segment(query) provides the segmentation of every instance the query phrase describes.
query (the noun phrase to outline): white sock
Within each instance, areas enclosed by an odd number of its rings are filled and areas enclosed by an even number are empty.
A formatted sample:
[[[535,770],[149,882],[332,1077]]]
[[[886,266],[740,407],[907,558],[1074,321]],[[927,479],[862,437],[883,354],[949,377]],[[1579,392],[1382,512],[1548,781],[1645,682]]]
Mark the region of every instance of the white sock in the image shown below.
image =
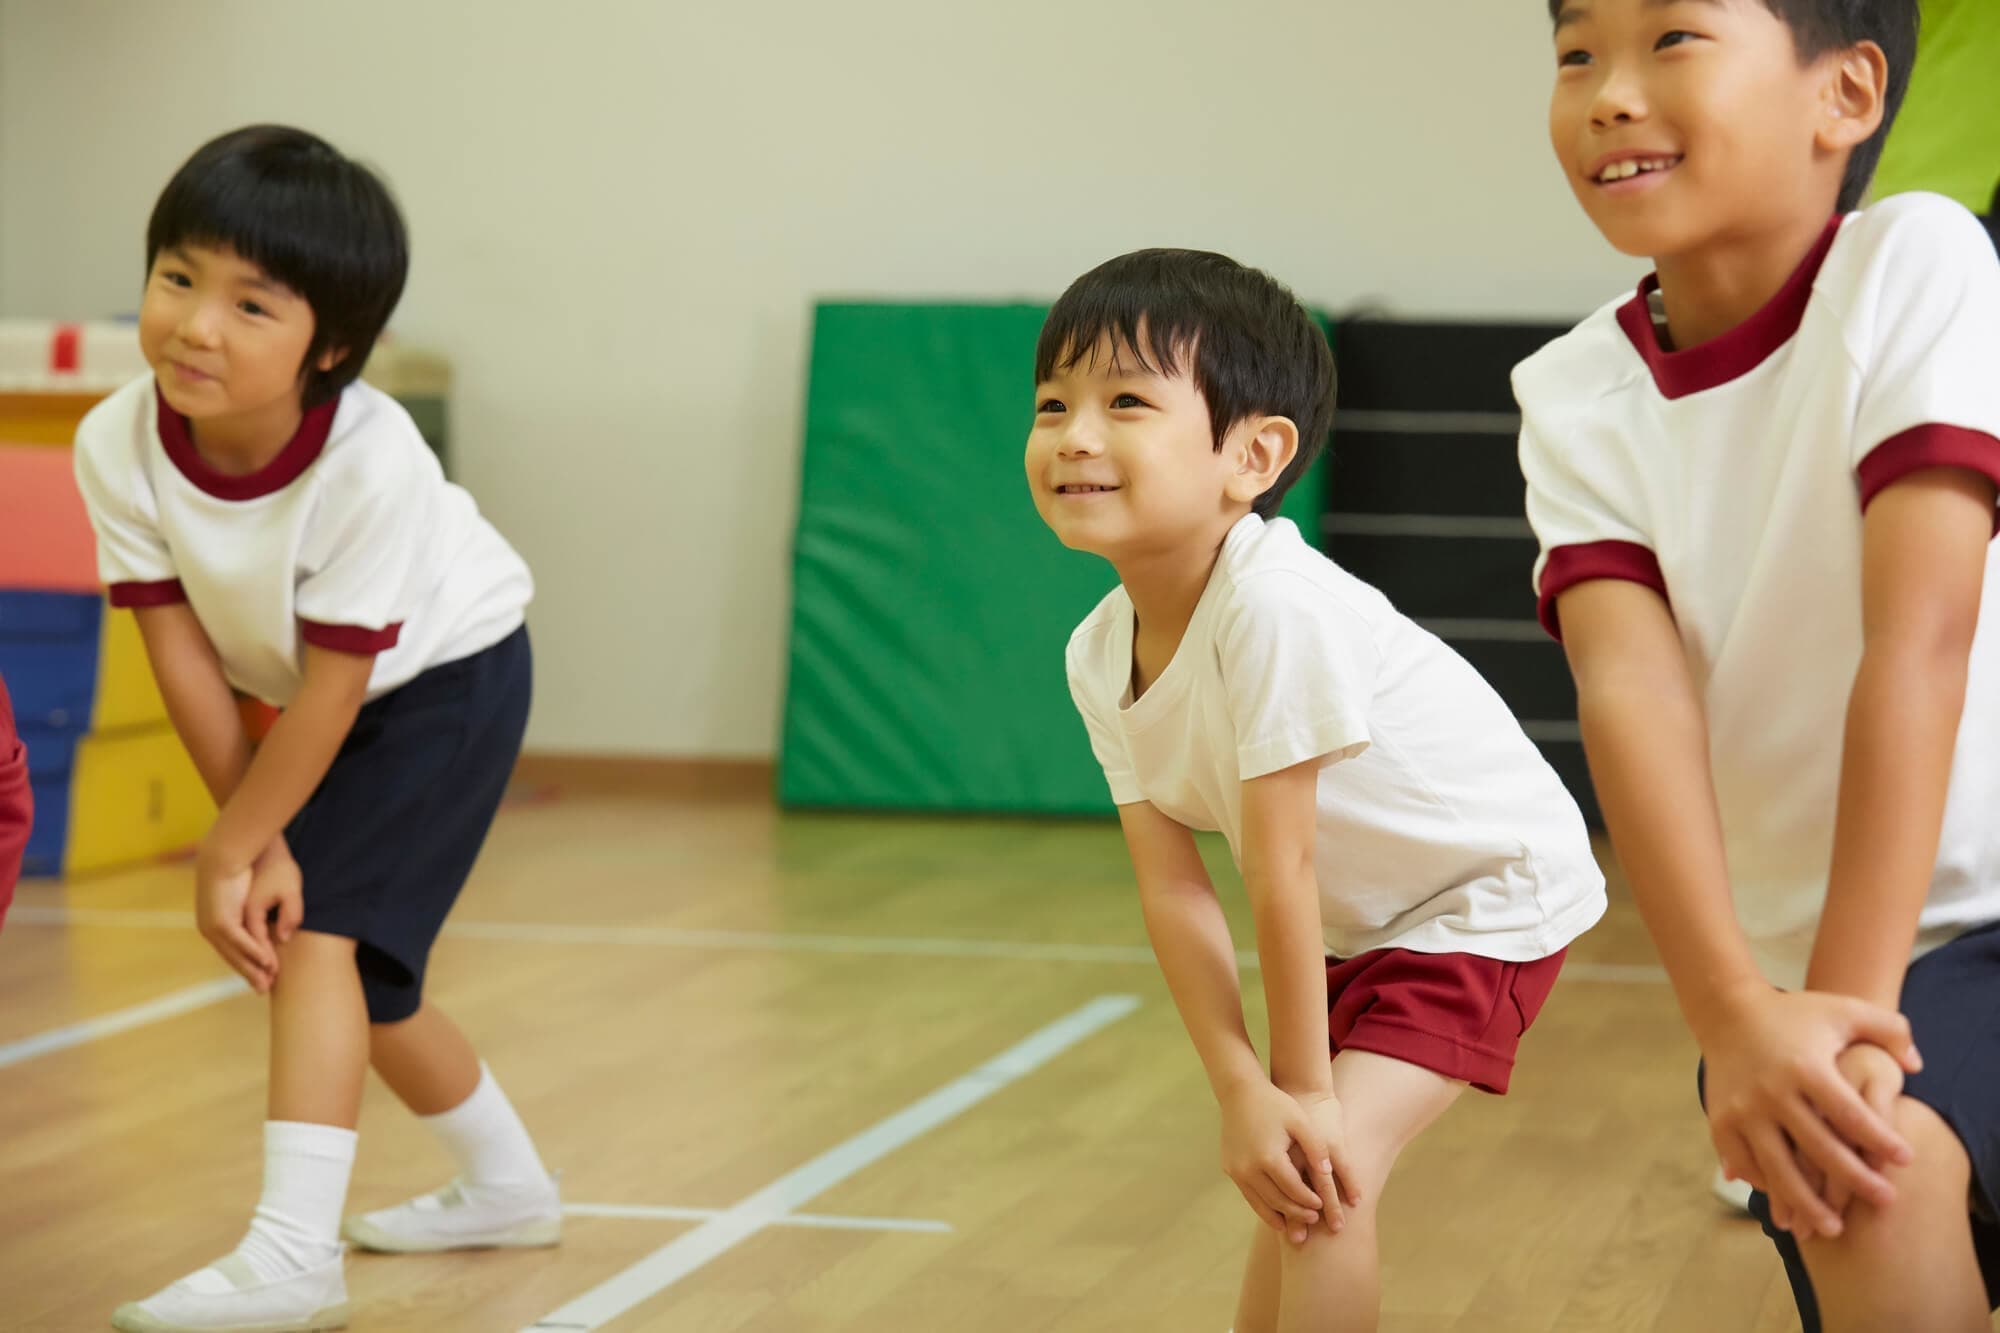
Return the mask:
[[[340,1255],[339,1228],[358,1138],[354,1130],[305,1122],[269,1121],[264,1125],[265,1165],[263,1192],[248,1232],[236,1251],[262,1280],[275,1281],[315,1268]]]
[[[483,1188],[547,1187],[549,1178],[526,1128],[483,1060],[480,1083],[464,1102],[446,1112],[421,1118],[438,1136],[457,1163],[464,1183]]]

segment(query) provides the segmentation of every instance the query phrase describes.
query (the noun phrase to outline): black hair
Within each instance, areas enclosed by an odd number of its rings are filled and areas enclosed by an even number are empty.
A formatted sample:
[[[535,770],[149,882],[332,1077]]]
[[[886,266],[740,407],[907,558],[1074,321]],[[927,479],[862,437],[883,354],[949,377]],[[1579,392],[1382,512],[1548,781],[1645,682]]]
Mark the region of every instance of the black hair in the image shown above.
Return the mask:
[[[166,184],[150,216],[146,241],[147,272],[163,250],[189,244],[229,248],[304,299],[314,312],[314,336],[301,367],[301,404],[309,409],[331,400],[358,377],[402,293],[408,269],[408,244],[403,220],[391,194],[377,175],[310,133],[281,125],[254,125],[225,134],[200,147]],[[317,370],[317,360],[332,349],[346,353],[330,370]]]
[[[1208,405],[1215,449],[1219,451],[1229,430],[1255,415],[1288,417],[1299,430],[1296,456],[1252,507],[1267,519],[1322,449],[1331,427],[1335,400],[1335,366],[1325,334],[1293,293],[1268,275],[1217,253],[1177,249],[1146,249],[1111,259],[1078,278],[1053,306],[1043,325],[1036,349],[1035,374],[1037,384],[1092,357],[1107,338],[1114,355],[1132,354],[1143,368],[1171,376],[1180,373],[1183,355],[1193,384]]]
[[[1845,51],[1865,41],[1872,41],[1882,49],[1888,69],[1882,120],[1875,134],[1851,150],[1835,209],[1844,213],[1859,207],[1873,178],[1885,142],[1903,102],[1916,56],[1920,21],[1918,0],[1759,0],[1791,32],[1799,59],[1807,64],[1832,51]],[[1547,0],[1551,21],[1558,20],[1568,0]]]

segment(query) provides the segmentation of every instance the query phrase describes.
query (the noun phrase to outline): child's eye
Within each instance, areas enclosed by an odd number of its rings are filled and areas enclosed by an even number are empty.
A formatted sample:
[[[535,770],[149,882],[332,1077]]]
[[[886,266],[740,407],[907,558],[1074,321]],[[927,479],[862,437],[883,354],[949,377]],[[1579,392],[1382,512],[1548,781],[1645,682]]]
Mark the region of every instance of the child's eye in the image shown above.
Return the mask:
[[[1059,413],[1066,410],[1065,405],[1058,399],[1050,398],[1041,401],[1037,406],[1037,414]]]
[[[1661,50],[1683,44],[1685,40],[1694,40],[1697,35],[1684,30],[1675,30],[1663,34],[1655,44],[1655,50]]]
[[[1141,408],[1149,406],[1144,400],[1130,393],[1124,393],[1116,396],[1111,404],[1114,409],[1131,408]]]
[[[240,303],[240,308],[247,314],[255,316],[261,316],[268,313],[263,307],[253,301],[245,301]]]
[[[173,286],[184,288],[190,287],[191,283],[186,274],[173,270],[162,270],[159,276],[164,281]]]
[[[1559,53],[1558,62],[1559,67],[1581,67],[1587,65],[1591,59],[1588,52],[1581,49],[1574,49]]]

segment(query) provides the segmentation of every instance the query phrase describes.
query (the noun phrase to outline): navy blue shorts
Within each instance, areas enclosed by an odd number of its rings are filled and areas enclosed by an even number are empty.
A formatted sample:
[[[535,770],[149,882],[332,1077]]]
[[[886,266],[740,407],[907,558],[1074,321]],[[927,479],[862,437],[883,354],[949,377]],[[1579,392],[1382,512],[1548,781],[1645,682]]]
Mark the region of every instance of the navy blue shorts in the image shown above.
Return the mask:
[[[304,929],[357,940],[357,960],[371,1023],[398,1022],[420,1008],[424,971],[430,950],[479,853],[519,756],[532,690],[532,654],[525,626],[491,648],[428,670],[401,687],[364,705],[322,783],[285,832],[303,874]]]
[[[1953,1129],[1968,1151],[1972,1173],[1971,1226],[1975,1250],[1992,1308],[2000,1309],[2000,1219],[1993,1202],[2000,1197],[2000,923],[1972,930],[1917,960],[1907,973],[1899,1002],[1924,1061],[1923,1071],[1906,1077],[1904,1093],[1936,1111]],[[1813,1290],[1795,1239],[1772,1224],[1768,1198],[1757,1191],[1751,1195],[1750,1209],[1778,1250],[1791,1284],[1805,1333],[1819,1333],[1821,1326]]]

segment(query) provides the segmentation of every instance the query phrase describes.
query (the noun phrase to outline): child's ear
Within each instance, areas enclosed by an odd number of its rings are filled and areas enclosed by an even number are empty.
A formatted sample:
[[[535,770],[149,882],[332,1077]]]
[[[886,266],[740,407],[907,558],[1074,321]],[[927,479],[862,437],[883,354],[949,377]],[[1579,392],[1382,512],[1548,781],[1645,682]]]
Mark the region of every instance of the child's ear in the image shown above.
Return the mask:
[[[1832,61],[1823,99],[1823,115],[1816,137],[1819,148],[1831,152],[1851,150],[1870,138],[1880,126],[1886,107],[1888,74],[1886,57],[1877,43],[1867,40],[1828,58]]]
[[[1226,493],[1233,500],[1252,504],[1273,486],[1298,453],[1298,428],[1289,418],[1273,416],[1253,420],[1238,427],[1240,442],[1235,447],[1236,466],[1226,487]]]
[[[347,359],[349,354],[349,349],[343,348],[330,348],[321,354],[315,363],[315,368],[318,372],[323,373],[330,371]]]

